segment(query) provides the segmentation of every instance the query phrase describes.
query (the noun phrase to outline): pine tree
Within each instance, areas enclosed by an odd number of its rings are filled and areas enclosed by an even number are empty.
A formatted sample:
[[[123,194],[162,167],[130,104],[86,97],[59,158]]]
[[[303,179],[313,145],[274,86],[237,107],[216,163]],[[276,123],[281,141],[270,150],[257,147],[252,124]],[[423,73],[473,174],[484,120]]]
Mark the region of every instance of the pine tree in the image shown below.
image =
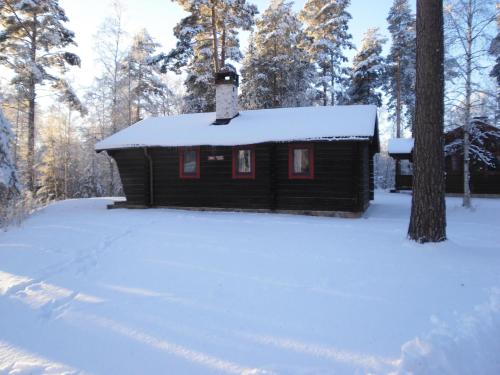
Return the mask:
[[[252,45],[251,55],[245,60],[242,69],[244,81],[242,88],[242,96],[246,104],[250,103],[250,108],[269,108],[291,106],[302,106],[311,104],[311,91],[310,83],[313,79],[314,73],[314,67],[311,63],[306,51],[305,45],[307,41],[304,34],[301,30],[301,24],[292,9],[292,3],[281,0],[274,0],[256,23],[257,27]]]
[[[308,52],[315,63],[318,70],[318,76],[316,80],[316,85],[320,90],[319,95],[323,105],[334,105],[339,101],[336,100],[337,92],[336,84],[343,84],[342,78],[344,71],[342,64],[348,60],[344,53],[345,50],[355,48],[351,41],[352,37],[348,30],[348,23],[352,16],[346,10],[350,4],[350,0],[307,0],[299,17],[306,26],[305,31],[307,36],[311,41],[308,47]]]
[[[2,29],[0,33],[0,63],[13,71],[15,75],[11,83],[23,86],[29,106],[28,126],[27,183],[29,189],[33,191],[35,187],[35,173],[34,169],[35,149],[35,110],[38,86],[45,83],[50,83],[53,88],[67,101],[76,108],[81,109],[81,104],[69,85],[65,80],[56,74],[57,69],[61,75],[65,73],[68,65],[73,66],[80,65],[80,59],[76,54],[63,50],[70,45],[75,45],[74,33],[63,26],[68,20],[64,11],[59,5],[58,0],[2,0],[0,4],[0,25]]]
[[[230,60],[238,62],[242,57],[239,47],[238,30],[250,30],[254,23],[254,17],[257,12],[256,6],[248,3],[244,0],[176,0],[189,15],[180,21],[173,31],[178,40],[176,47],[169,54],[157,56],[156,61],[162,61],[162,71],[169,69],[178,72],[186,66],[187,76],[185,83],[187,94],[185,99],[186,105],[185,111],[194,112],[203,112],[215,110],[215,100],[214,74],[224,67]]]
[[[443,10],[443,0],[417,0],[417,10],[416,101],[414,164],[414,176],[411,214],[408,235],[410,239],[420,243],[431,242],[440,242],[446,240],[445,178],[444,171],[443,128],[444,118],[444,63]]]
[[[125,58],[123,66],[127,73],[128,97],[128,110],[129,124],[140,121],[143,117],[143,111],[147,114],[156,113],[157,100],[169,94],[167,86],[163,83],[159,74],[158,66],[151,64],[155,51],[159,46],[148,33],[145,28],[134,36],[130,50]]]
[[[381,94],[378,90],[382,85],[382,80],[384,73],[384,59],[381,54],[383,45],[386,41],[379,34],[377,28],[368,30],[363,39],[361,48],[354,58],[351,79],[351,84],[347,93],[351,104],[372,104],[379,107],[383,104]]]
[[[413,126],[415,102],[415,58],[416,48],[415,17],[412,11],[408,0],[394,0],[387,19],[389,25],[388,29],[391,35],[392,43],[391,49],[386,61],[386,72],[387,82],[385,89],[388,95],[388,109],[391,119],[394,119],[396,124],[396,137],[401,137],[401,131],[404,126],[403,121],[403,115],[406,115],[406,127],[412,130]]]

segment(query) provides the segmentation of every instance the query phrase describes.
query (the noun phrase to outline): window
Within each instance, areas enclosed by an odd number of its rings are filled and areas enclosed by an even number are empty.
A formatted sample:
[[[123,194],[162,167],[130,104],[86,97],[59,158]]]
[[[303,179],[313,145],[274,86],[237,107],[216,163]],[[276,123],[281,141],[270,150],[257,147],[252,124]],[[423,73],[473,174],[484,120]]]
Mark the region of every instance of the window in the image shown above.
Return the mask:
[[[199,146],[195,148],[180,148],[179,153],[179,164],[180,178],[200,178],[200,151]]]
[[[289,179],[314,179],[314,151],[312,145],[289,145]]]
[[[255,153],[253,147],[233,147],[233,156],[232,160],[233,168],[233,178],[242,178],[255,179]]]

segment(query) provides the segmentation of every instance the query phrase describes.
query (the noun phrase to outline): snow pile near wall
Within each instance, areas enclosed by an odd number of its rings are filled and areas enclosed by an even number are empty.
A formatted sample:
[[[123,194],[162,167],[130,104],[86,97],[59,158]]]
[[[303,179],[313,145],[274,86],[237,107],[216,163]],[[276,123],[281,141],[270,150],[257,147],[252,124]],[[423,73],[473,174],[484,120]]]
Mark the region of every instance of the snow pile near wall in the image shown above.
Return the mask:
[[[472,314],[458,317],[453,327],[432,316],[431,320],[435,327],[429,334],[422,338],[416,338],[402,345],[402,355],[398,370],[394,374],[419,374],[436,375],[451,374],[458,375],[475,374],[492,375],[500,373],[500,289],[494,288],[491,294],[490,299],[487,303],[477,306]]]

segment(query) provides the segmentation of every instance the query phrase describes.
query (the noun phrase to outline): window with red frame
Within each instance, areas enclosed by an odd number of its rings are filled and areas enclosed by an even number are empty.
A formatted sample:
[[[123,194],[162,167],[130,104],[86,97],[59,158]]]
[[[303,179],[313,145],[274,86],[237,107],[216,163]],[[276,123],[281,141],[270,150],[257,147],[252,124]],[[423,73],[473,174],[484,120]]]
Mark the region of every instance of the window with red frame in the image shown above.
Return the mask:
[[[179,166],[180,178],[200,178],[200,148],[181,148],[179,151]]]
[[[233,156],[232,160],[233,170],[233,178],[240,178],[255,179],[255,152],[253,147],[233,147]]]
[[[312,145],[289,145],[289,179],[314,179],[314,150]]]

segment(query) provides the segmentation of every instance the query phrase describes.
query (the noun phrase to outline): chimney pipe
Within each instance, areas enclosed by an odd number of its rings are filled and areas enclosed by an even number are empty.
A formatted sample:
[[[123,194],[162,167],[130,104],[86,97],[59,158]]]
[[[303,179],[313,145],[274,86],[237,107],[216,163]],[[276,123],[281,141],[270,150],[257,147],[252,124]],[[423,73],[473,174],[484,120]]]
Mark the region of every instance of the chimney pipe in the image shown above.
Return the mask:
[[[237,73],[233,71],[222,71],[215,74],[216,96],[216,121],[212,124],[217,125],[227,125],[234,117],[238,116],[238,95],[239,77]]]

